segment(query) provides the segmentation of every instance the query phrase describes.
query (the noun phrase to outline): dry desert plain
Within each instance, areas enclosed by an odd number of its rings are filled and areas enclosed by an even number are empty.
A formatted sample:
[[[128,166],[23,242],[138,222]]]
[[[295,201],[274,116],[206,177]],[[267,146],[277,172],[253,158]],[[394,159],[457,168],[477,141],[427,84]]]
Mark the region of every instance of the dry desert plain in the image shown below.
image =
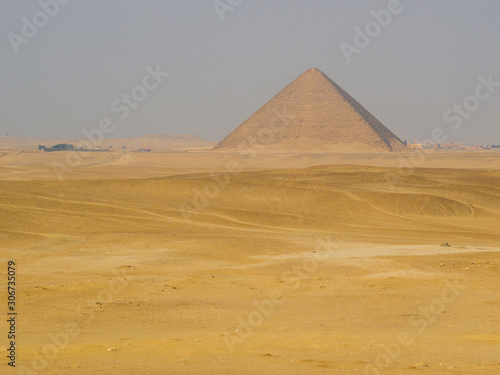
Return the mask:
[[[473,374],[500,374],[500,152],[430,154],[402,174],[397,168],[411,154],[260,154],[256,156],[212,152],[86,153],[78,165],[57,178],[51,163],[65,164],[66,152],[48,153],[25,150],[0,151],[0,220],[1,294],[6,312],[6,260],[15,259],[18,275],[17,369],[7,367],[7,322],[1,322],[1,374]]]

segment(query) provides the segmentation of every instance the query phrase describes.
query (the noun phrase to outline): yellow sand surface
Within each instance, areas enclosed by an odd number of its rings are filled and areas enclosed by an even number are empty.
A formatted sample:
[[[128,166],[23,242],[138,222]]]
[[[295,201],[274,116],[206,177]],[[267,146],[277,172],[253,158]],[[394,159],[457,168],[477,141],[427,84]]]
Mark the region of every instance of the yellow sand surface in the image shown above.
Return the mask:
[[[66,152],[13,151],[0,152],[0,219],[1,297],[7,310],[7,260],[15,260],[17,273],[17,370],[2,365],[2,374],[489,374],[500,374],[500,153],[429,154],[414,168],[399,168],[411,154],[260,154],[254,157],[230,153],[191,152],[111,153],[88,153],[59,180],[53,172],[53,162],[65,165]],[[2,318],[0,352],[4,362],[7,351],[7,322]]]

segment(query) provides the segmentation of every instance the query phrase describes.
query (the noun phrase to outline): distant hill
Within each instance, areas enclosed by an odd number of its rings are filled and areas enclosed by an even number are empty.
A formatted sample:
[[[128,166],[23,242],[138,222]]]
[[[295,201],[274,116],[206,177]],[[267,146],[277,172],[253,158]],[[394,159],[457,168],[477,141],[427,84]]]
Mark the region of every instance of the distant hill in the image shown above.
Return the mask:
[[[406,147],[401,140],[339,86],[319,70],[312,68],[303,73],[251,116],[216,146],[213,150],[229,151],[250,149],[267,152],[381,152],[404,151]]]
[[[105,138],[100,145],[101,148],[107,148],[111,146],[114,148],[122,148],[124,145],[127,149],[148,148],[155,150],[168,150],[194,148],[209,148],[214,146],[215,142],[205,140],[196,136],[187,134],[173,135],[162,135],[156,134],[141,137],[131,138]],[[48,147],[60,143],[73,144],[76,148],[80,141],[85,140],[85,138],[45,138],[27,137],[5,136],[0,136],[0,149],[38,149],[38,145],[44,145]]]

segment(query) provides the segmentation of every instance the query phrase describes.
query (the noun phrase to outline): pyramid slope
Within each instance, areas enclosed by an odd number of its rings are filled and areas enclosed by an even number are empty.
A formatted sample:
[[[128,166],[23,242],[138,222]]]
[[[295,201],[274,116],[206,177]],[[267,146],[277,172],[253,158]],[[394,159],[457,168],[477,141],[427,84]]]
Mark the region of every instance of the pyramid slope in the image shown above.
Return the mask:
[[[381,152],[401,151],[407,148],[396,135],[395,135],[344,90],[317,69],[313,68],[303,73],[251,116],[216,146],[214,150],[230,151],[251,148],[258,151],[275,152]]]

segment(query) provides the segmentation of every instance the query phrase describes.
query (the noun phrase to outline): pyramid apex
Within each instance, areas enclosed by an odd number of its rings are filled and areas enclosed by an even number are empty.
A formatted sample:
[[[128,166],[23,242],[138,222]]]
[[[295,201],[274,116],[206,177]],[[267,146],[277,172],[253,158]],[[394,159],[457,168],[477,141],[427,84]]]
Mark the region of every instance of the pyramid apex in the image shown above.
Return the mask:
[[[318,78],[324,76],[322,77],[328,78],[320,69],[313,67],[311,68],[310,68],[301,74],[299,77],[316,77]]]
[[[318,72],[323,74],[318,68],[312,67],[313,68],[309,68],[306,72]]]

